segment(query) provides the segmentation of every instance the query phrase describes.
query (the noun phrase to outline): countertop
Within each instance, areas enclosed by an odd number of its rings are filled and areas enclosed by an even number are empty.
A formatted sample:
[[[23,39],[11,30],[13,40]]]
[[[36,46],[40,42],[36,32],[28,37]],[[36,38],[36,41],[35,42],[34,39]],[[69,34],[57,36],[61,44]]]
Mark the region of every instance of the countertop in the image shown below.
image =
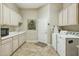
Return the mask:
[[[9,32],[9,35],[2,37],[1,38],[2,40],[5,39],[18,35],[26,32],[27,31],[22,31],[18,32]]]
[[[67,35],[58,33],[54,33],[54,35],[58,35],[59,37],[70,38],[79,38],[79,36],[77,35]]]
[[[77,35],[67,35],[59,34],[57,35],[62,37],[69,38],[79,38],[79,36]]]

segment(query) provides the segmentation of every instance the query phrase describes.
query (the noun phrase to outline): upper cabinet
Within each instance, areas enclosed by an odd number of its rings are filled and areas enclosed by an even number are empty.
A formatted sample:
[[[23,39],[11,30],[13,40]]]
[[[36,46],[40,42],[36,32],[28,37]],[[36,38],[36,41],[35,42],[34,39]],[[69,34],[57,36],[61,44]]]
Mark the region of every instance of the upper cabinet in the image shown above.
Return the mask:
[[[20,14],[18,14],[12,10],[10,10],[10,16],[11,22],[10,20],[10,25],[17,26],[18,26],[19,20],[18,15]]]
[[[1,12],[0,17],[0,25],[5,25],[18,26],[19,22],[19,21],[21,17],[18,13],[13,10],[5,5],[1,4],[0,5],[0,14]]]
[[[3,9],[2,14],[2,24],[5,25],[10,25],[10,9],[4,5],[2,5],[2,11]]]
[[[59,16],[59,25],[62,26],[63,20],[63,13],[64,12],[60,11]]]
[[[68,9],[68,24],[71,25],[77,25],[78,23],[78,4],[74,4],[70,5],[67,9]]]
[[[63,22],[62,23],[63,25],[67,25],[68,24],[67,21],[67,15],[68,17],[67,12],[67,8],[65,8],[64,10],[63,8],[62,14],[63,12],[62,16],[64,16],[62,18]]]
[[[71,5],[67,5],[64,9],[64,6],[63,8],[59,14],[59,26],[74,25],[78,25],[79,24],[78,21],[78,4],[69,4]],[[62,17],[62,21],[61,19]]]

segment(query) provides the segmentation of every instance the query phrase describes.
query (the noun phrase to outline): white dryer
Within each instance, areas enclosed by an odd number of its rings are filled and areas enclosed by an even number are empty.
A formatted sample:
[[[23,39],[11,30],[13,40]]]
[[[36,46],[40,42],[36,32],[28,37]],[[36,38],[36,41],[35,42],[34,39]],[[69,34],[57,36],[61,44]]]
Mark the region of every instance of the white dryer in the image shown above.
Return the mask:
[[[57,51],[59,55],[64,56],[77,56],[78,55],[78,51],[76,46],[79,45],[79,34],[78,36],[79,32],[64,32],[64,35],[62,31],[62,34],[61,32],[59,36],[58,34],[57,45]]]

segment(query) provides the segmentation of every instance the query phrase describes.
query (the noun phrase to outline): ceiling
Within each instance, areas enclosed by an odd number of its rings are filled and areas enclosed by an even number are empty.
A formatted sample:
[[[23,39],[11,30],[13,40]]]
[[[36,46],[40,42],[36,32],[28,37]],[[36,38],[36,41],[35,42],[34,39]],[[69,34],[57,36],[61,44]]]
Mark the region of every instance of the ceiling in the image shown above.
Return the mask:
[[[38,8],[46,4],[47,3],[17,3],[16,5],[20,8],[22,9],[27,8]]]

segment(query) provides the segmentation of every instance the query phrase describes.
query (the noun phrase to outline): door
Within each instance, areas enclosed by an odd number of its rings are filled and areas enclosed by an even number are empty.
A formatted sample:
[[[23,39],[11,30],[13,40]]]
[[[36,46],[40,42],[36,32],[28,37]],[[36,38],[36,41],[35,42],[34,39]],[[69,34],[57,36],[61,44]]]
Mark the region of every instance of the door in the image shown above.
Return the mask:
[[[40,42],[47,43],[48,39],[48,19],[39,19],[38,22],[38,42]]]

